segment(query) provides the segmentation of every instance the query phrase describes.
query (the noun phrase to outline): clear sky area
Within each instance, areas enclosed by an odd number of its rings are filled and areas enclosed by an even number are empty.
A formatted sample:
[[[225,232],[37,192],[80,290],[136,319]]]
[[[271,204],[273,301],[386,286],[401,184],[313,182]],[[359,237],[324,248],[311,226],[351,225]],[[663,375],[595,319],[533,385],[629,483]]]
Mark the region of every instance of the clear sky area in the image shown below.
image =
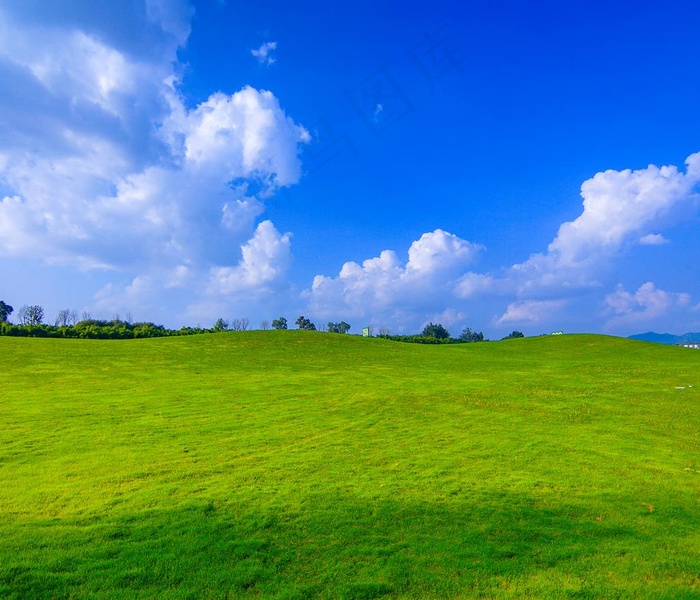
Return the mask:
[[[13,306],[42,304],[50,323],[61,308],[109,320],[116,315],[173,326],[212,326],[216,319],[248,318],[252,326],[284,315],[291,323],[302,313],[318,325],[345,319],[356,334],[369,325],[396,333],[417,333],[429,321],[442,323],[454,336],[467,326],[495,339],[517,329],[530,336],[556,330],[627,335],[651,330],[675,333],[700,330],[700,7],[698,2],[598,1],[357,2],[205,0],[70,0],[0,0],[0,299]]]

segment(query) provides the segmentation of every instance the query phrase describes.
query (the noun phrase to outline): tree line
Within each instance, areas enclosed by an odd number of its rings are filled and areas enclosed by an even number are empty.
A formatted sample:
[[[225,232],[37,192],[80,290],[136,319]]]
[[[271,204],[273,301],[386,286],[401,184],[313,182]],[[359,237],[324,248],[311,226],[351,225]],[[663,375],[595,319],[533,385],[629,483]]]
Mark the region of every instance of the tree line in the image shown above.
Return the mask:
[[[0,335],[20,337],[38,337],[92,339],[128,339],[188,335],[213,332],[214,328],[208,329],[197,327],[183,327],[179,329],[168,329],[163,326],[150,322],[133,322],[129,314],[124,321],[117,316],[110,320],[93,319],[86,311],[79,320],[77,311],[68,309],[59,311],[53,325],[44,322],[45,315],[43,307],[39,305],[23,306],[17,312],[18,324],[9,323],[9,317],[14,311],[13,307],[0,300]]]
[[[471,343],[487,341],[484,337],[483,332],[477,332],[468,327],[463,329],[458,337],[452,337],[447,329],[441,324],[435,324],[430,322],[419,335],[391,335],[388,331],[384,333],[380,332],[379,337],[395,341],[412,343],[433,344],[448,344]],[[525,337],[523,333],[519,331],[513,331],[502,339],[504,340]]]
[[[44,323],[45,316],[43,307],[39,305],[22,306],[17,312],[18,324],[9,323],[9,317],[14,311],[13,307],[0,300],[0,335],[23,337],[40,337],[94,339],[129,339],[189,335],[230,331],[247,331],[251,326],[248,318],[237,318],[230,321],[218,318],[211,328],[193,327],[183,327],[179,329],[168,329],[163,326],[148,322],[132,322],[130,314],[123,320],[116,316],[110,320],[93,319],[89,313],[84,312],[79,320],[77,311],[68,309],[59,311],[53,325]],[[469,343],[485,341],[483,333],[474,331],[470,328],[466,328],[454,339],[443,325],[430,322],[419,335],[392,335],[387,328],[379,328],[377,337],[402,342],[430,344]],[[344,321],[329,322],[324,326],[318,327],[307,317],[300,315],[294,323],[299,330],[346,334],[350,331],[351,325]],[[281,316],[269,322],[265,320],[261,322],[260,329],[287,330],[289,326],[287,319]],[[503,339],[525,337],[520,331],[514,331]],[[367,334],[373,335],[370,327]]]

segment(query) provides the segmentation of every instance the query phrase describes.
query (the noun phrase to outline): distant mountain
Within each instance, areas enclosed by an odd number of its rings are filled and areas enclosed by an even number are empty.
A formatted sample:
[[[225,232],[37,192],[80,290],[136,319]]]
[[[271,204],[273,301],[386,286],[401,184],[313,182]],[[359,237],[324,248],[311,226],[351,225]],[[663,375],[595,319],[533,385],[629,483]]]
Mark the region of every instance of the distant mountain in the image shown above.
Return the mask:
[[[646,332],[648,333],[637,334],[629,336],[629,339],[638,340],[671,345],[686,343],[700,343],[700,333],[686,333],[682,335],[676,335],[665,333],[661,334],[653,332]]]

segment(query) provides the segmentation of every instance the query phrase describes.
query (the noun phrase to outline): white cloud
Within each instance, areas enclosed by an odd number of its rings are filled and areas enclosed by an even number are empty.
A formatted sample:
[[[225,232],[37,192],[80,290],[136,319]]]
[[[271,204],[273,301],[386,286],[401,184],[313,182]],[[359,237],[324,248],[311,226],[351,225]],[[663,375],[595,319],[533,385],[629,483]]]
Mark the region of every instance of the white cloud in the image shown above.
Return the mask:
[[[195,274],[194,274],[192,269],[186,265],[178,265],[171,270],[164,279],[163,287],[166,289],[178,288],[182,288],[192,281]]]
[[[291,256],[290,248],[291,234],[280,234],[268,219],[258,225],[252,237],[238,248],[242,257],[235,266],[213,267],[206,271],[194,269],[184,264],[169,268],[155,268],[122,284],[108,283],[97,292],[91,311],[96,314],[123,315],[130,311],[133,315],[161,314],[174,304],[185,309],[181,317],[186,322],[210,324],[218,317],[245,316],[260,309],[261,305],[269,305],[271,300],[281,296],[287,302],[289,297],[289,285],[286,276]]]
[[[416,319],[419,314],[421,319],[435,313],[436,298],[440,297],[446,300],[454,297],[453,289],[456,279],[466,266],[472,262],[483,247],[469,242],[440,229],[423,234],[419,240],[413,242],[408,251],[408,259],[404,266],[394,251],[385,250],[377,257],[363,261],[361,265],[355,262],[346,262],[336,278],[317,275],[309,292],[309,311],[322,317],[351,316],[397,321],[398,317]]]
[[[698,200],[697,187],[700,180],[700,152],[686,159],[687,170],[683,172],[672,166],[658,167],[651,165],[645,169],[601,172],[582,184],[583,210],[579,218],[561,225],[555,238],[549,245],[546,253],[532,254],[529,259],[506,270],[499,276],[466,273],[459,283],[456,291],[462,298],[472,298],[489,294],[516,297],[502,316],[495,320],[497,324],[514,323],[542,323],[556,316],[557,312],[587,288],[602,287],[614,266],[615,258],[633,244],[659,245],[667,242],[666,237],[652,230],[679,220],[689,210],[696,208]],[[627,303],[643,302],[645,308],[617,314],[612,323],[618,325],[653,316],[658,308],[653,302],[674,297],[650,292],[644,285],[635,296],[622,291],[606,298],[610,311],[616,301],[619,308]],[[683,295],[675,298],[682,303]]]
[[[116,316],[125,317],[127,313],[131,313],[138,320],[138,316],[155,312],[161,308],[158,304],[162,299],[160,295],[161,287],[156,279],[150,275],[139,275],[122,288],[113,283],[106,284],[95,294],[94,303],[88,312],[95,315],[102,315],[110,318]]]
[[[277,42],[273,41],[264,43],[257,49],[251,50],[251,54],[258,59],[258,61],[262,64],[270,65],[276,63],[276,58],[272,55],[273,51],[277,49]]]
[[[188,169],[225,182],[237,177],[258,177],[265,183],[274,186],[286,186],[296,183],[300,176],[300,162],[298,156],[298,144],[310,141],[308,132],[285,115],[276,97],[270,91],[259,91],[247,86],[240,91],[230,96],[220,93],[213,94],[208,100],[189,113],[177,105],[164,127],[171,140],[182,138],[182,145],[172,149]]]
[[[80,8],[82,1],[61,6],[67,15],[54,14],[57,9],[47,5],[29,14],[23,13],[31,3],[16,3],[11,7],[0,8],[0,76],[3,81],[4,91],[0,100],[0,153],[14,157],[18,153],[41,159],[73,157],[79,163],[92,150],[101,160],[93,163],[98,175],[137,168],[156,158],[159,146],[153,135],[153,121],[159,119],[167,105],[163,99],[179,45],[185,40],[188,28],[175,35],[163,28],[162,22],[171,20],[166,9],[160,10],[160,17],[151,19],[140,14],[136,2],[101,13],[98,7]],[[126,30],[119,32],[112,22],[121,11],[132,11],[119,26]],[[70,15],[76,22],[66,22]]]
[[[257,217],[264,213],[265,208],[263,203],[255,198],[245,198],[236,200],[231,203],[227,202],[223,204],[221,223],[228,229],[234,231],[248,231]]]
[[[542,323],[550,320],[563,310],[566,305],[566,301],[562,300],[524,300],[509,304],[505,313],[496,320],[496,323],[500,325],[510,323],[525,325]]]
[[[673,166],[658,167],[651,165],[645,169],[601,172],[582,184],[583,212],[573,221],[562,224],[555,239],[550,243],[545,254],[535,254],[523,263],[514,265],[507,275],[512,287],[522,294],[537,294],[557,289],[571,289],[600,285],[600,278],[614,257],[627,245],[635,243],[661,243],[663,238],[649,230],[663,223],[678,220],[685,210],[697,206],[698,199],[697,186],[700,181],[700,152],[687,157],[685,174]]]
[[[456,296],[463,299],[467,299],[492,292],[497,291],[500,283],[497,279],[489,275],[471,272],[467,272],[457,281],[455,289]]]
[[[432,232],[423,234],[420,239],[412,243],[408,251],[408,262],[406,266],[406,275],[409,279],[414,278],[430,277],[440,274],[450,275],[460,270],[464,266],[472,262],[479,251],[484,248],[480,245],[471,243],[441,229],[437,229]]]
[[[623,325],[633,325],[651,322],[665,316],[671,311],[690,306],[690,296],[685,293],[678,293],[668,292],[657,288],[653,282],[648,282],[640,286],[634,294],[626,291],[622,285],[618,285],[613,293],[609,294],[605,297],[606,313],[614,315],[607,323],[608,327]]]
[[[248,235],[264,207],[259,199],[239,196],[227,183],[235,178],[253,178],[259,180],[261,199],[281,186],[292,185],[301,176],[297,145],[307,139],[305,130],[288,120],[272,93],[245,88],[229,97],[218,93],[192,111],[170,116],[164,129],[170,140],[180,137],[182,145],[171,147],[165,158],[175,164],[167,166],[154,165],[135,171],[126,170],[109,140],[99,138],[75,142],[73,155],[48,157],[43,153],[6,155],[2,175],[15,194],[0,200],[0,245],[7,254],[50,258],[57,261],[93,266],[190,260],[222,260],[228,257],[210,255],[225,234]]]
[[[533,254],[525,261],[499,272],[481,273],[465,270],[480,247],[439,230],[425,235],[412,245],[405,266],[390,249],[360,264],[353,262],[346,263],[337,277],[316,276],[309,294],[309,312],[320,315],[343,315],[366,319],[395,328],[402,321],[412,326],[430,319],[447,319],[452,314],[471,319],[479,305],[483,317],[488,296],[494,304],[509,302],[503,313],[492,321],[497,326],[509,324],[533,324],[557,326],[566,316],[563,311],[575,305],[578,312],[597,302],[588,291],[605,285],[614,269],[615,259],[634,244],[659,245],[668,242],[658,229],[675,223],[698,207],[697,187],[700,180],[700,152],[687,157],[685,173],[673,166],[657,167],[652,165],[644,169],[601,172],[582,184],[583,210],[576,220],[562,224],[546,252]],[[617,315],[616,323],[654,314],[653,295],[645,300],[650,305],[631,316]],[[584,319],[589,323],[600,317],[592,310]],[[671,296],[679,307],[685,296]]]
[[[639,240],[640,245],[644,245],[653,246],[669,244],[669,240],[660,234],[651,233],[641,237]]]
[[[187,106],[177,90],[181,70],[176,52],[188,41],[192,8],[183,0],[144,0],[105,7],[83,0],[37,7],[33,1],[0,6],[0,146],[0,254],[7,257],[113,272],[112,282],[99,290],[93,310],[162,313],[165,305],[203,304],[203,294],[237,295],[237,290],[259,300],[282,284],[290,258],[290,234],[280,235],[269,221],[255,224],[265,210],[265,200],[281,188],[294,185],[301,177],[300,149],[311,138],[306,130],[289,118],[272,92],[246,86],[232,94],[215,93],[196,106]],[[230,301],[207,297],[206,302],[220,307]]]
[[[336,280],[317,276],[314,285],[314,299],[328,295],[328,306],[338,306],[344,302],[351,307],[363,307],[376,311],[390,307],[402,310],[394,315],[404,317],[407,304],[415,309],[430,306],[432,310],[423,314],[435,314],[459,300],[482,304],[487,296],[494,302],[511,299],[504,313],[494,323],[540,324],[561,319],[561,310],[586,289],[603,286],[615,259],[630,244],[659,245],[668,242],[664,236],[649,230],[679,220],[685,212],[697,206],[697,186],[700,181],[700,153],[688,156],[685,174],[674,167],[649,167],[641,170],[609,171],[598,174],[582,184],[583,211],[576,220],[562,224],[546,252],[531,255],[528,260],[496,273],[465,272],[462,268],[468,261],[455,260],[457,269],[431,283],[429,289],[413,284],[409,294],[403,284],[410,268],[403,269],[392,252],[382,253],[380,258],[360,264],[347,263]],[[411,253],[415,255],[408,263],[420,264],[420,244],[416,243]],[[457,257],[457,252],[445,251],[445,255]],[[438,257],[436,263],[444,263],[444,258]],[[356,308],[355,312],[363,314],[362,308]],[[412,301],[402,303],[407,296]]]
[[[211,283],[209,289],[210,293],[228,295],[240,292],[254,293],[258,294],[266,292],[284,282],[291,255],[290,249],[291,243],[291,233],[281,235],[270,221],[266,220],[259,224],[254,235],[242,248],[242,259],[236,267],[221,267],[213,268],[211,272]]]
[[[0,74],[7,91],[0,98],[0,190],[0,249],[6,256],[25,257],[88,268],[139,268],[147,271],[187,264],[190,269],[230,264],[238,260],[238,247],[252,234],[256,219],[264,210],[263,200],[278,188],[295,184],[301,176],[300,145],[309,140],[309,134],[286,115],[272,92],[245,87],[233,94],[217,93],[190,110],[177,93],[177,49],[188,39],[190,9],[178,1],[148,0],[144,6],[103,11],[76,3],[68,20],[49,7],[44,15],[17,7],[0,9]],[[255,181],[256,194],[248,193],[246,181]],[[126,13],[116,24],[110,21],[119,11]]]
[[[549,252],[558,254],[562,264],[575,264],[586,260],[602,248],[617,249],[633,235],[641,233],[651,225],[656,223],[677,205],[692,199],[693,189],[700,179],[700,153],[689,156],[686,162],[688,168],[685,174],[673,166],[657,167],[653,165],[641,170],[605,171],[584,182],[581,189],[584,211],[576,220],[562,225],[556,238],[549,246]]]

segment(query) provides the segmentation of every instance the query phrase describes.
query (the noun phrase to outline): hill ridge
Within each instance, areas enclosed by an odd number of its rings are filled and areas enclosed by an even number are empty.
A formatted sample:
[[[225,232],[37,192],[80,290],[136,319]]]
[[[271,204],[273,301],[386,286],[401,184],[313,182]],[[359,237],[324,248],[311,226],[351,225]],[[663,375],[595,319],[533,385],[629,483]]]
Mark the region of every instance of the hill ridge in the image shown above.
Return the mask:
[[[676,335],[668,333],[658,333],[650,331],[645,333],[631,335],[627,338],[637,340],[672,345],[686,343],[700,343],[700,332],[690,332],[680,335]]]

